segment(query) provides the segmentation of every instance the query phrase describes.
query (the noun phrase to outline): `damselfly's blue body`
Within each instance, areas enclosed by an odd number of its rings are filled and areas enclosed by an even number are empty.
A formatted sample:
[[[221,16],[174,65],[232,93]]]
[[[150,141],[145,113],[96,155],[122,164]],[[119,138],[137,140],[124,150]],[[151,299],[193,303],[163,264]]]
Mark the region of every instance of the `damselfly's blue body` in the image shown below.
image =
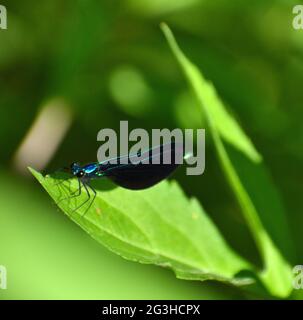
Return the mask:
[[[117,185],[128,189],[137,190],[148,188],[156,184],[166,178],[182,163],[184,153],[182,144],[169,143],[169,144],[161,145],[143,152],[131,155],[124,156],[113,159],[110,161],[98,163],[98,162],[87,164],[82,166],[77,163],[73,163],[68,170],[72,175],[78,179],[79,187],[78,192],[67,199],[80,196],[82,191],[82,187],[84,188],[87,194],[87,199],[79,206],[72,211],[76,211],[91,199],[91,195],[90,190],[93,194],[93,198],[84,214],[85,214],[95,200],[96,195],[96,191],[91,185],[91,180],[106,177],[113,181]]]

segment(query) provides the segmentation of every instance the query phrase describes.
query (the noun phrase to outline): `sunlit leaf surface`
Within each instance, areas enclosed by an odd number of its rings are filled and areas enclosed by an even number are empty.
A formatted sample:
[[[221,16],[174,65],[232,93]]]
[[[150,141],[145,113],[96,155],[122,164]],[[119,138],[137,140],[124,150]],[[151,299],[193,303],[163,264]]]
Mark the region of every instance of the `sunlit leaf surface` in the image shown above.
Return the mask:
[[[170,268],[175,272],[178,278],[194,280],[203,280],[212,279],[240,285],[251,283],[252,279],[236,277],[237,273],[250,268],[249,264],[232,251],[228,246],[212,222],[206,215],[203,209],[195,199],[188,200],[178,185],[174,182],[163,182],[152,188],[141,191],[132,191],[121,188],[108,188],[97,192],[97,197],[91,207],[84,216],[85,207],[73,212],[74,208],[86,200],[87,195],[83,194],[79,197],[60,202],[59,206],[69,217],[96,240],[111,250],[127,259],[144,263],[154,264]],[[68,192],[76,190],[79,185],[75,179],[56,185],[59,181],[49,176],[44,177],[39,173],[31,169],[33,174],[56,202],[67,196]]]

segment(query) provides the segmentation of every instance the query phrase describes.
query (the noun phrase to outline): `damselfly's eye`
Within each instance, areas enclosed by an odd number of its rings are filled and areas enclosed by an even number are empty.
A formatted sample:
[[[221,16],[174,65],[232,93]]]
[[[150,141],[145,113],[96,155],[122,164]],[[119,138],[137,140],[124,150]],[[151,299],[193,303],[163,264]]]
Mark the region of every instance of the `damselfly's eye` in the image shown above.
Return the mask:
[[[77,177],[80,178],[84,176],[84,171],[80,170],[82,171],[80,171],[77,173]]]
[[[71,170],[73,174],[77,173],[79,165],[77,165],[79,164],[75,162],[70,165],[70,170]]]

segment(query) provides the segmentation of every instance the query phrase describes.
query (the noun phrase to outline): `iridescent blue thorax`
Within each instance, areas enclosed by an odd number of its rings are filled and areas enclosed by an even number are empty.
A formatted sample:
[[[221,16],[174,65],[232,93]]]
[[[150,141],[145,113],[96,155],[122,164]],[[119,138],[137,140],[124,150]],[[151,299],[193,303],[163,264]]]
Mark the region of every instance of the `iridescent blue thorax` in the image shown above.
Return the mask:
[[[90,174],[95,172],[96,171],[98,167],[97,164],[92,163],[94,164],[89,164],[82,167],[82,169],[86,174]]]
[[[92,179],[101,177],[103,174],[100,170],[100,165],[97,163],[92,163],[82,166],[81,166],[77,163],[73,163],[71,166],[71,173],[75,176],[79,178],[85,179]]]

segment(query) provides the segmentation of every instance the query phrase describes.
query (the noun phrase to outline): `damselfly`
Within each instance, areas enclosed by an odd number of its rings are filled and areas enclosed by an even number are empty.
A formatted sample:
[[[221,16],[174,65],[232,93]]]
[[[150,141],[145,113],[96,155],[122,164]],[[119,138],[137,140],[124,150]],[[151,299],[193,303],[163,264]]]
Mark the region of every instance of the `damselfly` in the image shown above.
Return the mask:
[[[77,192],[71,196],[60,201],[80,196],[83,187],[87,195],[87,199],[80,205],[75,208],[73,212],[79,209],[91,200],[83,215],[87,212],[93,203],[97,195],[96,190],[91,186],[91,180],[107,177],[117,185],[127,189],[138,190],[144,189],[153,186],[166,178],[176,170],[183,161],[184,155],[183,145],[179,143],[168,143],[152,148],[145,151],[118,157],[104,162],[96,162],[87,164],[82,166],[78,163],[72,163],[70,167],[64,169],[72,175],[72,177],[77,177],[79,186]],[[91,194],[93,192],[93,198]]]

